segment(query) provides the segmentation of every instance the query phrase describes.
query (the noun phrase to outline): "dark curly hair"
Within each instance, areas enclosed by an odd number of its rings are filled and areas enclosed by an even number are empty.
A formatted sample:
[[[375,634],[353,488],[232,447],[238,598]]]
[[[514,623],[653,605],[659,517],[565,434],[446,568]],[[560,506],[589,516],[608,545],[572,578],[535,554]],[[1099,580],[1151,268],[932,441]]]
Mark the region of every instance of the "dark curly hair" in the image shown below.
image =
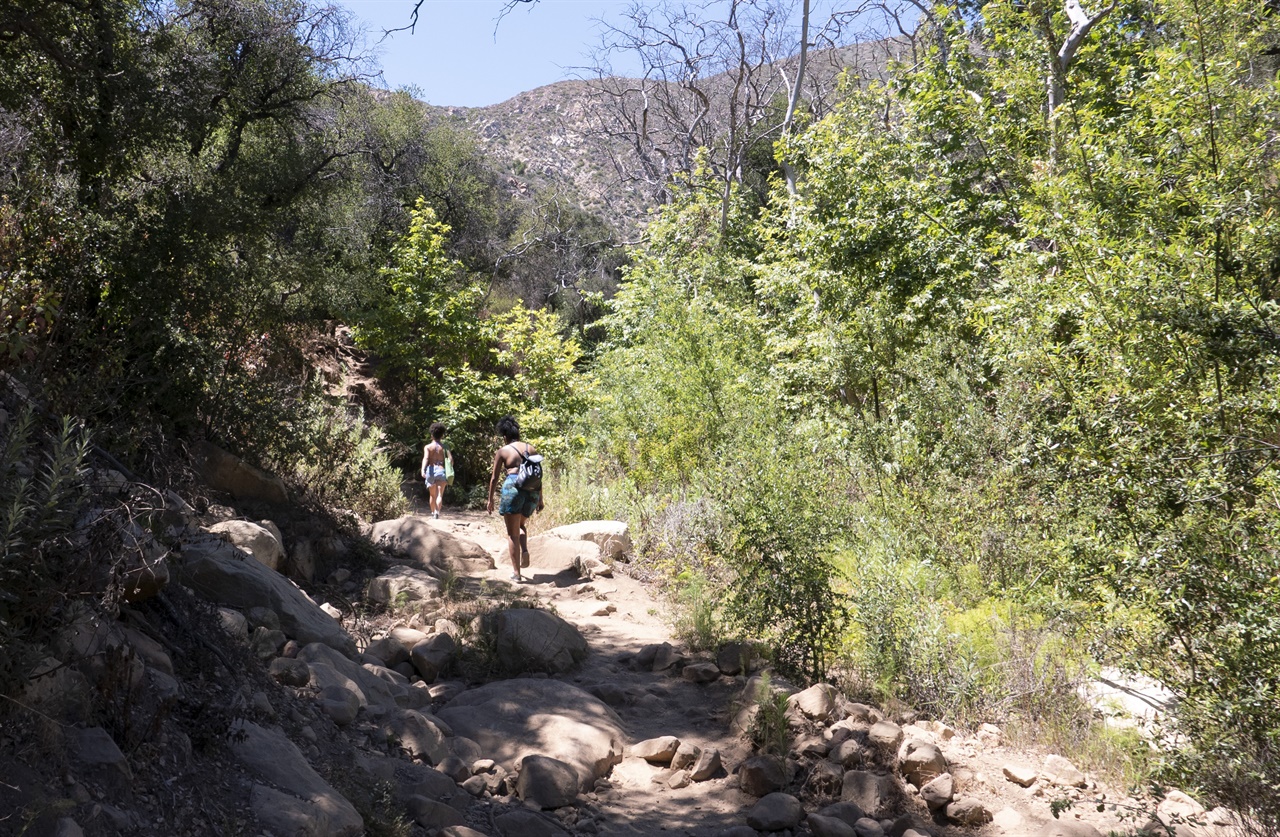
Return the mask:
[[[514,417],[508,415],[500,419],[497,423],[496,428],[497,432],[505,438],[508,442],[520,440],[521,436],[520,428],[518,423]]]
[[[432,439],[438,441],[443,438],[447,431],[446,426],[440,422],[435,422],[431,424],[429,431]]]

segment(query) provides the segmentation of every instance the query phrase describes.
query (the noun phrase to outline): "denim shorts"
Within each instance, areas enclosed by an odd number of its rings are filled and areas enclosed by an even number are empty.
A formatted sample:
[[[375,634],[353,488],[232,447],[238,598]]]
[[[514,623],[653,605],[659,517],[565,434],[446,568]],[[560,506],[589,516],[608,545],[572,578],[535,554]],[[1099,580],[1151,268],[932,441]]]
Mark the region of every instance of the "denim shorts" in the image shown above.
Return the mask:
[[[540,497],[540,492],[536,490],[530,491],[515,487],[516,474],[508,474],[501,487],[501,502],[499,510],[502,515],[517,514],[527,517],[532,516],[537,508]]]

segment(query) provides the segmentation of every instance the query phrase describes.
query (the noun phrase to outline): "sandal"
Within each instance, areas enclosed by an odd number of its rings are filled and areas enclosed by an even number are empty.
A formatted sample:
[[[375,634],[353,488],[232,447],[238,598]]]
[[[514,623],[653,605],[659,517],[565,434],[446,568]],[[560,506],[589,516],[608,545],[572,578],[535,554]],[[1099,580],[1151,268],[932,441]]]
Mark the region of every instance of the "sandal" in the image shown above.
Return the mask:
[[[522,568],[526,568],[530,566],[530,554],[528,551],[524,551],[521,556],[520,564]]]
[[[524,581],[523,577],[519,574],[514,573],[510,576],[510,580],[519,583]]]

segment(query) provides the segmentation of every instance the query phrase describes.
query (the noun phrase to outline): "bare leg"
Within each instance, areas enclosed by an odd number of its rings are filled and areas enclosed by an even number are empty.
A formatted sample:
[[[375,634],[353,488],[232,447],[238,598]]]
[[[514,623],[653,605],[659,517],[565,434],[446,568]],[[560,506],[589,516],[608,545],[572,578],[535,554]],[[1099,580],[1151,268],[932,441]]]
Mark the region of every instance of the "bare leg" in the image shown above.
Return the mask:
[[[437,515],[442,511],[442,503],[445,484],[434,484],[430,488],[431,511]]]
[[[523,539],[523,529],[525,516],[518,514],[503,515],[509,541],[508,546],[510,559],[514,575],[518,577],[521,576],[520,566],[521,552],[521,546]]]

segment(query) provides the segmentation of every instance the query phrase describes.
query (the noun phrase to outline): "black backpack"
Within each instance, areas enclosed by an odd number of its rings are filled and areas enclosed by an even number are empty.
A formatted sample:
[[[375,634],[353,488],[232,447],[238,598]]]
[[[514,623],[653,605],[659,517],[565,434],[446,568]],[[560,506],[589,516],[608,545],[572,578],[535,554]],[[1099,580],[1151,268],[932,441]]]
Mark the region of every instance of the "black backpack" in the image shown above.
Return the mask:
[[[521,490],[532,491],[541,489],[542,482],[544,457],[540,454],[536,453],[530,455],[515,448],[516,452],[520,455],[522,460],[516,473],[515,486]],[[530,448],[526,442],[526,451]]]

